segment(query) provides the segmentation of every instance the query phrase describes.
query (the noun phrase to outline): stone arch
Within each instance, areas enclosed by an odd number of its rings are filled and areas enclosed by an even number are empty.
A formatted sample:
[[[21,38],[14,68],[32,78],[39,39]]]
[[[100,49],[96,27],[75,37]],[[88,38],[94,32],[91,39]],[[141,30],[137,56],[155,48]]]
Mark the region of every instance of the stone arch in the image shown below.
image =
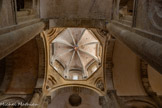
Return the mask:
[[[82,88],[80,89],[84,88],[88,90],[90,90],[97,93],[99,96],[103,96],[104,94],[104,93],[100,91],[100,90],[95,87],[87,86],[89,85],[75,84],[70,85],[72,84],[67,85],[69,84],[65,85],[63,85],[56,88],[51,88],[53,89],[49,90],[49,94],[58,90],[62,90],[62,89],[66,88],[70,89],[68,88],[77,88],[78,86],[79,89]]]
[[[106,50],[105,54],[106,52],[104,63],[105,61],[104,66],[105,64],[104,68],[105,66],[104,70],[104,74],[106,85],[106,89],[110,90],[114,90],[113,78],[112,74],[113,75],[112,71],[113,65],[112,58],[113,60],[112,56],[113,58],[113,53],[115,42],[116,39],[114,38],[109,34],[109,36],[108,34],[109,38],[106,43]]]
[[[106,97],[108,101],[106,102],[108,103],[112,103],[113,105],[113,107],[118,108],[120,108],[121,104],[121,100],[118,97],[116,93],[116,90],[114,86],[113,75],[113,71],[112,69],[114,64],[113,63],[113,56],[114,48],[116,40],[114,37],[109,34],[107,34],[108,38],[106,42],[106,50],[105,48],[106,52],[105,50],[106,55],[105,53],[104,68],[104,75],[106,87],[107,93]],[[112,107],[112,106],[104,104],[108,107]]]
[[[141,78],[142,84],[146,93],[147,93],[149,97],[153,99],[156,104],[160,107],[162,107],[161,99],[160,99],[155,91],[153,91],[153,90],[150,83],[148,76],[148,65],[143,59],[142,61],[141,59],[140,64]]]
[[[74,96],[77,95],[81,98],[81,102],[79,107],[82,106],[80,107],[96,108],[101,108],[101,106],[99,104],[99,97],[100,97],[98,93],[95,91],[91,89],[84,87],[75,86],[67,87],[67,86],[56,90],[52,92],[51,97],[52,101],[51,100],[51,104],[50,103],[48,108],[52,108],[50,106],[56,107],[59,107],[57,106],[56,105],[56,104],[60,105],[59,108],[63,108],[62,105],[59,104],[60,102],[55,102],[55,104],[55,106],[53,106],[54,104],[52,102],[55,101],[59,100],[59,99],[63,100],[61,102],[63,102],[65,101],[65,104],[67,106],[73,106],[68,103],[71,103],[67,101],[69,101],[68,99],[72,100],[71,99],[70,97],[74,95]],[[77,105],[76,101],[73,101],[71,102],[75,105]],[[94,101],[89,101],[89,99],[91,99]],[[62,99],[61,98],[61,96],[63,96]],[[75,99],[76,100],[76,97],[74,97]],[[92,102],[94,103],[89,103]],[[61,103],[63,104],[64,104],[64,103]],[[58,98],[55,98],[56,97]]]
[[[43,78],[44,79],[46,71],[45,73],[46,69],[45,71],[45,65],[46,61],[45,63],[46,59],[46,55],[45,57],[46,53],[45,39],[45,37],[43,36],[37,36],[36,39],[38,48],[39,56],[39,68],[38,77]]]
[[[67,87],[62,87],[57,89],[52,92],[57,95],[54,96],[59,95],[59,91],[60,92],[68,91],[67,92],[69,91],[73,91],[77,93],[84,92],[84,93],[88,93],[92,92],[97,94],[100,95],[102,94],[97,91],[92,89],[92,88],[80,86],[65,86]],[[53,99],[53,96],[52,97]]]

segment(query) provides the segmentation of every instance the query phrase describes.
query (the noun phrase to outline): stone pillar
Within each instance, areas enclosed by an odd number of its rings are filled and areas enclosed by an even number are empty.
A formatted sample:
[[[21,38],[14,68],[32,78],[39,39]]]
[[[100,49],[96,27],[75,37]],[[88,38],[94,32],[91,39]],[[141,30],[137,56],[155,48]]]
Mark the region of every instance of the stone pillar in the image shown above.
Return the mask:
[[[110,108],[123,108],[121,105],[121,104],[116,94],[116,91],[114,90],[109,90],[111,91],[107,91],[107,100],[108,102],[111,101],[111,103],[109,107]]]
[[[99,98],[99,103],[102,107],[103,108],[122,108],[120,105],[120,104],[117,99],[116,92],[113,90],[109,91],[108,91],[106,96],[103,96]]]
[[[46,96],[44,99],[44,101],[42,105],[42,108],[48,108],[48,106],[51,102],[51,96]]]
[[[100,96],[99,99],[99,103],[102,107],[103,108],[108,108],[108,104],[106,103],[105,98],[104,96]]]
[[[130,48],[130,49],[138,55],[143,59],[146,61],[153,67],[162,74],[162,45],[159,43],[147,38],[141,36],[137,34],[127,30],[114,24],[110,23],[107,26],[107,28],[111,34],[117,38]]]
[[[38,106],[37,106],[34,108],[38,107],[40,102],[41,100],[40,101],[42,94],[42,89],[41,88],[39,89],[35,89],[35,92],[31,101],[30,100],[30,104],[38,104]],[[29,106],[28,108],[33,108],[33,106]]]
[[[42,32],[45,26],[44,22],[38,22],[38,23],[22,28],[8,33],[0,35],[0,59],[1,59],[14,51],[20,47],[24,44],[29,41],[37,35]]]

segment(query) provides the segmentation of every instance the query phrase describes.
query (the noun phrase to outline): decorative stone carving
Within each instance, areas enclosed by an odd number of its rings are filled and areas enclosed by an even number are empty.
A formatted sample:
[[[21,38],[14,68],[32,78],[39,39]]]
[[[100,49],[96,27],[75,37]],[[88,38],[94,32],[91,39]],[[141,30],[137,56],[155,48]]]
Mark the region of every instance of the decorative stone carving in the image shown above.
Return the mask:
[[[47,84],[46,89],[50,89],[51,88],[55,85],[57,84],[57,83],[54,77],[50,75],[49,76],[47,82]]]
[[[104,85],[103,80],[99,78],[100,79],[97,79],[96,83],[96,87],[100,89],[102,91],[104,91]]]
[[[56,32],[56,29],[52,29],[54,28],[47,30],[46,32],[48,37],[49,37],[53,36]]]
[[[108,32],[107,30],[102,29],[98,29],[97,32],[102,36],[107,36]]]
[[[46,96],[45,99],[45,103],[46,101],[49,105],[51,102],[51,96]]]
[[[63,28],[53,28],[49,29],[44,32],[47,37],[48,37],[48,41],[50,42],[59,34],[65,29]]]
[[[154,27],[159,30],[162,30],[162,0],[149,0],[148,3],[148,15],[151,22]]]
[[[34,92],[39,94],[40,96],[42,93],[42,88],[36,88],[34,91]]]

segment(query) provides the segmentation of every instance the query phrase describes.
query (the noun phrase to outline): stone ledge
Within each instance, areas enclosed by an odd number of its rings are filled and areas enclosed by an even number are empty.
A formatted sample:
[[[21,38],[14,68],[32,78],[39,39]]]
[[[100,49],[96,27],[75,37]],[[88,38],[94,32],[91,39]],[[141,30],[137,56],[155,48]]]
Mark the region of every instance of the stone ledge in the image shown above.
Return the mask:
[[[20,23],[16,25],[9,26],[4,28],[0,28],[0,35],[10,32],[14,31],[15,30],[20,29],[27,26],[32,25],[41,21],[41,19],[34,19],[32,20]]]
[[[113,20],[111,21],[113,25],[114,24],[118,26],[123,27],[123,28],[135,33],[143,37],[150,39],[159,43],[162,44],[162,36],[161,36],[157,34],[146,31],[139,28],[134,27],[132,28],[131,26],[124,24],[121,23],[117,21]]]

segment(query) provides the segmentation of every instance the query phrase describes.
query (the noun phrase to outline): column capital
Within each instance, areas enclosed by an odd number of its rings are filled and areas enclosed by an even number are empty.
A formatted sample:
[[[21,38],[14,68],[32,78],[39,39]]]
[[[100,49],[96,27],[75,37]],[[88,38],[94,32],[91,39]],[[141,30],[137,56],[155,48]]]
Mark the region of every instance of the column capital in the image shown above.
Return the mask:
[[[112,94],[110,93],[116,94],[116,90],[107,90],[107,95]]]
[[[39,95],[42,94],[42,88],[35,88],[34,93],[38,93]]]
[[[51,102],[51,96],[46,96],[45,99],[45,103],[46,101],[49,105]]]

